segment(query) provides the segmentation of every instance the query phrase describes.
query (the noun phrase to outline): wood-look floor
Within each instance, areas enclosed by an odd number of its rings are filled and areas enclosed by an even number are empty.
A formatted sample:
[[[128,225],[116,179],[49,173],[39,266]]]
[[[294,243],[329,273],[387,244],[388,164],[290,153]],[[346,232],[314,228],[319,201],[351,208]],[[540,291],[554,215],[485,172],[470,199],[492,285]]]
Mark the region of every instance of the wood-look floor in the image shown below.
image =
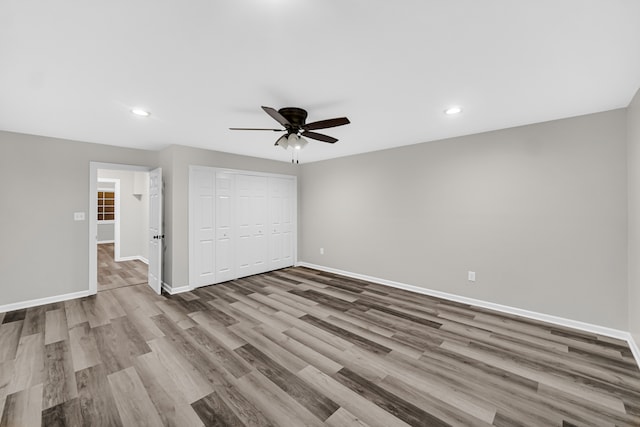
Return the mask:
[[[610,426],[640,426],[640,372],[625,342],[303,268],[290,268],[168,297],[154,295],[146,284],[105,291],[93,297],[0,314],[0,426],[378,426]]]
[[[98,263],[98,291],[120,288],[121,287],[145,283],[148,281],[148,266],[144,263],[138,260],[124,261],[116,262],[114,254],[114,244],[99,244],[97,249]]]

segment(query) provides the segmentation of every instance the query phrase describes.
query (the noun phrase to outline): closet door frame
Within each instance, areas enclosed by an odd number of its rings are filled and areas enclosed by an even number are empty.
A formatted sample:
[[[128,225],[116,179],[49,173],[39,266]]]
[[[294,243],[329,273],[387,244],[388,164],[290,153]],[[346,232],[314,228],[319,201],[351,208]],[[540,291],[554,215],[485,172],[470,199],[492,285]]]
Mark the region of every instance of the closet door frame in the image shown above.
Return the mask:
[[[215,185],[216,174],[220,172],[237,175],[248,175],[259,176],[269,178],[282,178],[292,180],[293,185],[292,196],[292,205],[293,235],[292,239],[293,251],[293,266],[297,265],[298,261],[298,194],[297,178],[295,175],[277,174],[246,170],[223,168],[195,165],[189,165],[189,174],[188,214],[189,222],[189,286],[190,290],[216,283],[216,278],[214,277],[212,283],[204,284],[198,282],[198,278],[196,258],[199,254],[196,248],[197,243],[196,238],[195,220],[196,198],[196,189],[191,175],[196,172],[211,171],[213,181],[214,219],[215,217],[216,183]],[[267,198],[270,198],[269,188],[267,188]]]

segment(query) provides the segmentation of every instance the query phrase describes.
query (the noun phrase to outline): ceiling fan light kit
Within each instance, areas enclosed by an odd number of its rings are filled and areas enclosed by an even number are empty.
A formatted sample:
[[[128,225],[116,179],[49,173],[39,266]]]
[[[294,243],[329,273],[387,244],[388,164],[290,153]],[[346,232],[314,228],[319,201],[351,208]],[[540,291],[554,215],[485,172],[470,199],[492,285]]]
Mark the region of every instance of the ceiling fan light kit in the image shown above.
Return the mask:
[[[285,150],[290,147],[295,150],[300,150],[306,146],[308,142],[304,137],[332,144],[339,140],[330,136],[315,132],[313,130],[330,128],[345,125],[350,123],[349,119],[345,117],[323,120],[306,124],[306,119],[308,115],[307,111],[301,108],[293,107],[287,107],[276,110],[270,107],[262,106],[263,110],[281,125],[285,129],[255,128],[230,128],[230,130],[257,130],[281,132],[286,132],[286,134],[280,137],[275,143],[276,146],[280,146]],[[292,162],[294,162],[294,157],[292,152]]]

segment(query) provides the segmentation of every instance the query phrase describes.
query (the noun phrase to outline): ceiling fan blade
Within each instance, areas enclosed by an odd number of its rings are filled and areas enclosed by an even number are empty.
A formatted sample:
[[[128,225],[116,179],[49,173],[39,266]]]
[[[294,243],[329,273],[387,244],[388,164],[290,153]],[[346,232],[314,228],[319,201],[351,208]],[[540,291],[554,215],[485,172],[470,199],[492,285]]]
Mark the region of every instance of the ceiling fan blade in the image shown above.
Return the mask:
[[[314,132],[307,131],[303,131],[301,135],[305,137],[329,143],[334,143],[338,141],[339,140],[330,136]]]
[[[283,132],[286,130],[282,129],[278,129],[264,128],[228,128],[231,130],[247,130],[264,131],[268,131]]]
[[[274,119],[282,125],[286,127],[287,126],[291,126],[291,123],[281,114],[276,110],[274,108],[262,106],[262,109]]]
[[[305,130],[309,130],[322,129],[340,126],[345,125],[350,123],[349,119],[345,117],[337,118],[313,122],[301,127]]]

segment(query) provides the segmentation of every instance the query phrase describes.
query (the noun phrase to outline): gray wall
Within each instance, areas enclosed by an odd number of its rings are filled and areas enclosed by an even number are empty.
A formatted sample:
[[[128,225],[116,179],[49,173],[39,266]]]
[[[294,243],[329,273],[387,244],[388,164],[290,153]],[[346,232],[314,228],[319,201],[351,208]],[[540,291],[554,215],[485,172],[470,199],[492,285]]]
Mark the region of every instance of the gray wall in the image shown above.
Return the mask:
[[[144,188],[142,194],[134,194],[134,185],[136,173],[141,173],[128,170],[116,170],[98,169],[98,178],[120,179],[120,258],[143,256],[143,258],[148,259],[148,247],[149,243],[148,234],[149,203],[148,198],[148,182]],[[99,182],[98,187],[102,186]]]
[[[113,243],[115,239],[115,224],[100,224],[100,222],[97,226],[97,239],[98,243]]]
[[[89,221],[73,221],[73,213],[77,211],[89,212],[89,161],[153,166],[157,164],[157,153],[148,151],[123,148],[0,131],[0,193],[2,200],[0,233],[0,305],[88,290],[88,269]]]
[[[628,217],[629,241],[628,261],[629,265],[628,274],[629,281],[628,308],[629,315],[628,322],[630,331],[634,337],[635,342],[640,346],[640,89],[636,94],[627,110],[628,169],[628,203],[629,213]]]
[[[100,223],[100,221],[97,225],[97,239],[98,243],[107,242],[113,242],[115,238],[115,225],[113,222],[109,223]],[[98,182],[98,191],[115,191],[115,183],[111,182]]]
[[[302,261],[520,308],[625,330],[627,326],[627,271],[626,110],[616,110],[591,115],[347,157],[304,165],[302,177]],[[467,270],[476,271],[477,281],[471,285],[467,280]],[[319,247],[324,247],[325,255],[319,255]]]
[[[73,222],[73,211],[89,211],[89,161],[163,167],[165,187],[165,281],[176,287],[188,284],[188,168],[190,164],[298,175],[300,260],[616,328],[640,332],[640,266],[637,261],[640,242],[639,198],[635,195],[640,185],[639,95],[627,109],[297,166],[272,161],[173,145],[158,153],[0,131],[0,192],[4,200],[0,225],[0,305],[86,290],[88,286],[88,221]],[[629,281],[627,287],[627,142],[629,150]],[[474,286],[466,282],[466,270],[475,270],[479,278]],[[319,247],[325,247],[325,255],[319,256]]]
[[[188,285],[189,266],[188,261],[188,169],[189,165],[207,166],[291,175],[298,176],[300,167],[289,163],[181,146],[170,146],[160,154],[160,163],[163,168],[165,187],[164,195],[165,201],[164,221],[165,229],[165,264],[163,274],[163,280],[173,288]]]

